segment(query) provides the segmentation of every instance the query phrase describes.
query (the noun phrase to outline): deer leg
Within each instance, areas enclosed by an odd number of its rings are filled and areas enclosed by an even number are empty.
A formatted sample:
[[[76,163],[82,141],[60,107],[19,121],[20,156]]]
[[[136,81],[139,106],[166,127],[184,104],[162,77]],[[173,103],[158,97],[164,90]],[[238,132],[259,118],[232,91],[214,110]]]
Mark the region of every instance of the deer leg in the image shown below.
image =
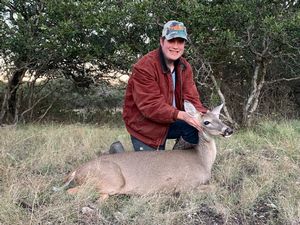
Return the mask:
[[[120,167],[117,164],[110,161],[104,161],[101,163],[101,167],[99,171],[101,171],[97,177],[95,177],[95,180],[97,180],[96,187],[101,195],[109,195],[120,194],[121,189],[124,187],[126,182]]]

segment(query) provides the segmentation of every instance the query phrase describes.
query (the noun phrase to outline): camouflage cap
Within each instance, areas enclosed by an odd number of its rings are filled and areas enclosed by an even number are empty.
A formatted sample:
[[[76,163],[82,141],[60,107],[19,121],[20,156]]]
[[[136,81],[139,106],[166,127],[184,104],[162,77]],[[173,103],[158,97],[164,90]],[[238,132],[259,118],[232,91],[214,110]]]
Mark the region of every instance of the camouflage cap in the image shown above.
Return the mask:
[[[187,33],[186,28],[182,22],[177,22],[179,21],[171,20],[173,21],[168,21],[164,26],[162,33],[162,37],[164,37],[168,40],[170,40],[174,38],[182,38],[186,40],[187,40]]]

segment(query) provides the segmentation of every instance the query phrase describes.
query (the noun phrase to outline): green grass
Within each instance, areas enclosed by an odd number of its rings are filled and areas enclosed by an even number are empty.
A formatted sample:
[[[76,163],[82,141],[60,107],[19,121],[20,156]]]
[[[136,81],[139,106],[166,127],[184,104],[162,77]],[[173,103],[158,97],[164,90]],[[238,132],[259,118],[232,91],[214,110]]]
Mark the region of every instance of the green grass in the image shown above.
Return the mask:
[[[300,121],[276,122],[269,121],[261,123],[252,130],[238,131],[230,139],[217,139],[218,155],[212,172],[211,191],[202,193],[193,192],[176,195],[157,194],[149,196],[113,196],[104,203],[97,202],[97,195],[92,188],[76,196],[71,196],[64,192],[53,192],[52,187],[62,185],[62,180],[67,173],[82,163],[96,157],[101,152],[107,151],[111,143],[116,140],[120,140],[126,148],[130,148],[130,140],[124,128],[116,128],[109,126],[73,125],[30,125],[0,129],[0,224],[64,224],[68,225],[77,224],[247,224],[300,224]],[[83,213],[82,209],[87,206],[93,208],[92,213]]]

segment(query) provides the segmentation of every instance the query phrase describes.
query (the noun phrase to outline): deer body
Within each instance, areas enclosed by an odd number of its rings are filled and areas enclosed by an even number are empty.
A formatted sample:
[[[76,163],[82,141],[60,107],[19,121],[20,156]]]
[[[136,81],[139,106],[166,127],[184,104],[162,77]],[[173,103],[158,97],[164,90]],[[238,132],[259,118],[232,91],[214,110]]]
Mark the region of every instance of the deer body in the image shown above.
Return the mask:
[[[186,150],[160,151],[128,152],[104,155],[81,166],[73,172],[67,178],[67,182],[74,181],[79,185],[86,183],[91,183],[99,191],[100,195],[104,198],[110,195],[119,194],[134,194],[143,195],[158,192],[181,192],[197,188],[208,182],[211,176],[211,170],[216,157],[216,146],[212,136],[221,134],[225,136],[226,130],[229,136],[232,132],[211,111],[203,116],[198,115],[200,120],[204,120],[209,119],[210,123],[215,125],[199,132],[199,143],[194,149]],[[77,192],[78,188],[69,189],[69,193]]]

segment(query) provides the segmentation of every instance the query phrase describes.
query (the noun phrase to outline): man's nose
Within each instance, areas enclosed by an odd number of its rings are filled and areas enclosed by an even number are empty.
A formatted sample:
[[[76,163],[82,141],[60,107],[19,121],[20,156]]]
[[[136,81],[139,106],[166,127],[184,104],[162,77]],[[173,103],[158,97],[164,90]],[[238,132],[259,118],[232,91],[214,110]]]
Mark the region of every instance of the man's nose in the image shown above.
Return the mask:
[[[174,47],[178,47],[179,45],[179,41],[178,40],[174,40],[173,45]]]

